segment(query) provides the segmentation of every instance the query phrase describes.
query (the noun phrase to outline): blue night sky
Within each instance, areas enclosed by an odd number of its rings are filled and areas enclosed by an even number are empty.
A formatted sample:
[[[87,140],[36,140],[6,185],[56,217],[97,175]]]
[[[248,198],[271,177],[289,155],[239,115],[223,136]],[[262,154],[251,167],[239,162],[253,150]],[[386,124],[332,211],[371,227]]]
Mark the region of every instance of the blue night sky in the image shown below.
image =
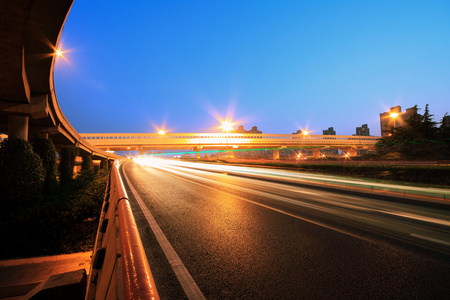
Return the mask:
[[[399,104],[404,110],[417,104],[423,110],[427,103],[437,122],[450,110],[450,1],[379,0],[373,1],[239,1],[235,0],[211,1],[103,1],[75,0],[62,33],[60,44],[65,52],[65,59],[58,58],[55,68],[55,84],[58,100],[65,115],[79,133],[133,133],[156,132],[162,126],[170,132],[220,132],[219,121],[231,116],[236,125],[244,125],[247,130],[255,125],[265,133],[291,133],[299,129],[310,129],[312,134],[322,134],[323,129],[333,126],[339,136],[354,134],[357,126],[368,123],[372,135],[380,135],[379,114]]]

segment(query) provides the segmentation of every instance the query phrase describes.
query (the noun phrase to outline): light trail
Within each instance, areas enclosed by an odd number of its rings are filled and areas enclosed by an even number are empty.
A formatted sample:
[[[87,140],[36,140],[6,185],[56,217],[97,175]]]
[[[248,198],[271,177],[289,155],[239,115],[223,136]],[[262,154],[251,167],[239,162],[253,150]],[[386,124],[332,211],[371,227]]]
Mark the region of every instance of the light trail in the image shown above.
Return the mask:
[[[381,191],[385,190],[395,192],[401,191],[406,195],[416,196],[421,195],[434,195],[439,198],[450,199],[450,191],[446,189],[398,185],[399,184],[384,184],[362,179],[353,179],[346,177],[335,176],[303,173],[289,170],[270,169],[266,169],[251,167],[233,166],[214,164],[185,162],[183,161],[161,159],[154,157],[140,157],[134,159],[135,162],[151,166],[162,165],[178,166],[213,171],[232,172],[236,173],[263,176],[268,179],[289,179],[301,181],[311,181],[336,184],[341,185],[349,185],[353,187],[359,187],[371,190]]]
[[[284,184],[279,181],[275,182],[257,180],[264,173],[264,179],[277,178],[279,174],[288,174],[290,178],[297,176],[301,177],[306,174],[297,174],[284,171],[231,166],[199,164],[167,160],[153,159],[147,160],[137,159],[137,163],[163,170],[179,178],[211,188],[217,189],[218,186],[243,193],[273,200],[314,211],[319,211],[330,216],[336,216],[357,224],[364,224],[369,228],[381,228],[385,231],[394,232],[403,236],[415,237],[419,235],[428,237],[427,241],[440,240],[442,245],[450,241],[450,216],[432,209],[420,208],[414,205],[385,201],[378,201],[360,196],[355,196]],[[244,177],[229,177],[225,175],[232,172],[241,174],[256,175],[256,178]],[[433,226],[445,227],[444,231],[432,229]],[[260,203],[241,197],[241,199],[260,205],[265,205]],[[278,211],[294,216],[291,212],[280,210]],[[423,225],[416,224],[421,221]]]

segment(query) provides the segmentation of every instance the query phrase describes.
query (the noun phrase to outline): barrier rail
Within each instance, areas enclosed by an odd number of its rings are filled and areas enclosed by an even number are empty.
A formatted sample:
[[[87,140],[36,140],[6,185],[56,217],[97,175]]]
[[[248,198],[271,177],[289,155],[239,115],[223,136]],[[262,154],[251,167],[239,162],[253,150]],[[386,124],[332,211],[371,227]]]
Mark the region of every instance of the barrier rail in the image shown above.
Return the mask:
[[[125,190],[117,168],[113,165],[107,186],[97,234],[88,282],[86,300],[97,299],[159,299],[155,284],[143,247]]]
[[[375,136],[307,135],[295,134],[264,134],[242,133],[168,133],[164,135],[155,134],[117,133],[85,133],[79,135],[91,144],[102,149],[113,150],[137,150],[131,147],[146,149],[157,149],[159,150],[172,148],[207,147],[213,148],[229,146],[248,147],[262,147],[305,146],[340,147],[373,148],[381,137]]]

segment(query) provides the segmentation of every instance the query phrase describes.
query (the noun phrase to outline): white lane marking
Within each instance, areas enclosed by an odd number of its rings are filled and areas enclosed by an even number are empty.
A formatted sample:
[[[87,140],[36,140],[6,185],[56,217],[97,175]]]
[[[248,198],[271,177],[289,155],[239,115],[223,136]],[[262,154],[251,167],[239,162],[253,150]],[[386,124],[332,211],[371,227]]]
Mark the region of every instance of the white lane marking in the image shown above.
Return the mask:
[[[123,169],[124,176],[129,187],[131,191],[138,203],[140,207],[143,212],[146,219],[157,239],[170,264],[182,287],[188,299],[206,299],[190,274],[175,251],[148,209],[130,181],[126,173],[125,168]]]
[[[450,226],[450,221],[442,219],[420,215],[415,214],[406,212],[399,212],[391,210],[384,209],[380,209],[340,202],[332,201],[324,199],[320,199],[315,196],[331,196],[335,197],[335,195],[328,193],[312,192],[308,192],[303,190],[299,190],[295,188],[283,186],[284,185],[271,183],[273,187],[274,186],[282,186],[286,190],[300,194],[305,194],[314,196],[316,198],[313,200],[323,203],[327,203],[339,207],[351,209],[359,211],[374,212],[402,217],[407,219],[423,221],[435,224],[438,224],[446,226]],[[246,192],[253,191],[254,194],[256,192],[251,189],[241,187],[220,182],[221,185],[225,186]],[[180,171],[180,174],[184,174],[185,172],[182,167],[174,166],[169,167],[157,166],[157,168],[162,168],[166,170],[172,169],[176,169]],[[348,196],[340,196],[341,198],[355,200],[360,200],[354,197]],[[312,205],[302,205],[320,210],[325,210]],[[188,169],[193,173],[200,173],[203,171]],[[196,176],[205,180],[211,180],[204,177],[198,175]],[[259,191],[260,195],[264,196],[265,192]],[[242,181],[249,181],[245,177]],[[279,196],[285,201],[283,196]],[[274,193],[272,197],[276,197]],[[295,203],[290,201],[288,202]],[[296,203],[297,205],[301,205]]]
[[[199,186],[223,193],[253,204],[300,220],[308,222],[324,228],[363,240],[368,242],[373,243],[374,241],[368,238],[348,232],[349,231],[342,230],[335,227],[332,227],[323,223],[302,217],[299,216],[280,209],[275,208],[255,201],[223,191],[207,185],[188,179],[184,177],[187,174],[169,168],[165,168],[160,166],[150,166],[148,167],[159,169],[167,172],[171,175],[182,180]],[[251,194],[259,195],[287,202],[301,206],[309,207],[309,208],[326,211],[326,210],[315,206],[311,206],[306,204],[297,202],[287,198],[273,195],[265,193],[258,193],[254,190],[243,188],[241,190]],[[194,178],[208,182],[211,182],[225,186],[233,186],[234,189],[236,189],[236,185],[231,185],[198,176]]]
[[[443,245],[450,246],[450,242],[448,242],[433,238],[416,234],[412,233],[414,234],[410,234],[410,236],[418,238],[425,240],[432,241],[430,242],[438,243]]]

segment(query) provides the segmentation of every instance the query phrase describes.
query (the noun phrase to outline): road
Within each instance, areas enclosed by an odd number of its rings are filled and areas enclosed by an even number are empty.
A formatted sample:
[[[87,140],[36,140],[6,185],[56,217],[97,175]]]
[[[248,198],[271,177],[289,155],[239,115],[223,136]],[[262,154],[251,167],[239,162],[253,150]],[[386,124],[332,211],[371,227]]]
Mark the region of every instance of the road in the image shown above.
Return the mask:
[[[256,169],[246,168],[233,167],[232,172],[218,168],[203,170],[204,164],[186,165],[157,160],[129,162],[123,165],[124,181],[161,299],[352,299],[402,298],[407,299],[446,299],[450,293],[450,206],[406,201],[384,196],[314,186],[271,178],[278,170],[265,170],[269,175],[263,179]]]

